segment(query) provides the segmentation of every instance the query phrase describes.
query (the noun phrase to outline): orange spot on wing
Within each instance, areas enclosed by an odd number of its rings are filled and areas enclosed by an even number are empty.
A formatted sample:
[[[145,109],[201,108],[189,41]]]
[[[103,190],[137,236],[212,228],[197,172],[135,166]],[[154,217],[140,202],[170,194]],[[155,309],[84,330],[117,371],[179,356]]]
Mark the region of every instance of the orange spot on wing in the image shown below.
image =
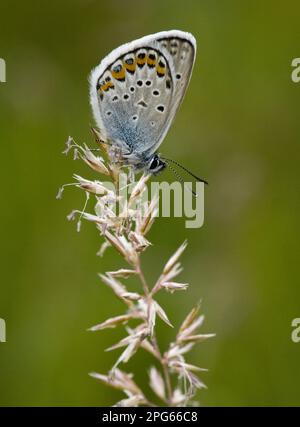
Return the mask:
[[[144,58],[141,58],[137,57],[136,62],[138,65],[143,65],[145,64],[147,60],[147,56],[145,54]]]
[[[147,65],[151,67],[154,67],[156,63],[156,60],[154,59],[150,59],[148,55],[147,60]]]
[[[166,73],[166,68],[164,67],[160,67],[162,66],[157,65],[156,69],[157,73],[160,77],[164,76]]]
[[[124,64],[124,65],[127,71],[128,70],[130,72],[135,72],[136,66],[136,61],[135,61],[131,64],[126,63],[126,60]]]
[[[124,80],[125,78],[125,70],[123,66],[119,72],[116,72],[112,70],[111,73],[114,78],[118,80]]]
[[[110,88],[114,88],[114,86],[112,82],[110,81],[106,83],[100,87],[100,90],[103,91],[108,91]]]

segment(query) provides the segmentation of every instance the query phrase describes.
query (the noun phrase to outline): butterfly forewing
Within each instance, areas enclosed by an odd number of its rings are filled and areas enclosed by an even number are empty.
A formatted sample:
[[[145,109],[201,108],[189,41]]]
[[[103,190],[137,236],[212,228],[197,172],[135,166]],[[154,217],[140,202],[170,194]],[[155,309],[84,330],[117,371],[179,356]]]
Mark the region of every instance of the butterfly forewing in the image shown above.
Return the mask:
[[[196,53],[196,42],[194,38],[191,34],[174,31],[170,31],[168,35],[158,39],[158,42],[161,48],[164,53],[168,52],[171,69],[172,85],[173,85],[171,109],[168,116],[167,122],[160,136],[160,139],[154,148],[154,152],[161,143],[167,132],[184,97],[187,88],[191,77]]]
[[[189,81],[192,70],[195,54],[195,43],[193,37],[189,34],[176,31],[171,31],[148,36],[118,48],[105,58],[93,72],[91,78],[91,100],[96,121],[105,138],[122,149],[123,155],[127,157],[130,164],[138,163],[153,153],[161,143],[167,131],[182,100]]]

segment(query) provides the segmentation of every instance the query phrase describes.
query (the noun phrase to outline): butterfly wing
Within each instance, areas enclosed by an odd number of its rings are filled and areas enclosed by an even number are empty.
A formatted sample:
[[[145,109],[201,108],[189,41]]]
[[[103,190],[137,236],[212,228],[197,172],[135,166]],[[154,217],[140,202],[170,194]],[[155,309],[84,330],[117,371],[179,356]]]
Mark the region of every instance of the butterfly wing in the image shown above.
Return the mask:
[[[183,98],[189,82],[195,58],[196,48],[196,41],[191,34],[179,31],[173,30],[144,37],[133,42],[123,45],[112,52],[92,71],[90,79],[90,97],[95,119],[104,138],[120,148],[131,164],[140,163],[142,159],[147,159],[158,148],[166,134],[173,120],[177,110]]]

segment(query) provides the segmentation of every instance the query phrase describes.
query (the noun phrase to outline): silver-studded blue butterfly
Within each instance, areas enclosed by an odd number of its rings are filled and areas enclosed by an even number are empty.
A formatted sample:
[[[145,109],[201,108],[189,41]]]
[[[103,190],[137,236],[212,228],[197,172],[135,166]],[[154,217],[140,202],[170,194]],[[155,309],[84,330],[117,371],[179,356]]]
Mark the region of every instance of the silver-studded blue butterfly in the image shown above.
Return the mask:
[[[95,119],[104,140],[120,151],[123,164],[132,166],[136,171],[141,170],[156,173],[164,168],[168,159],[161,158],[156,152],[167,132],[182,101],[190,80],[196,53],[196,40],[190,33],[174,30],[153,34],[123,45],[111,52],[92,72],[90,78],[90,99]]]

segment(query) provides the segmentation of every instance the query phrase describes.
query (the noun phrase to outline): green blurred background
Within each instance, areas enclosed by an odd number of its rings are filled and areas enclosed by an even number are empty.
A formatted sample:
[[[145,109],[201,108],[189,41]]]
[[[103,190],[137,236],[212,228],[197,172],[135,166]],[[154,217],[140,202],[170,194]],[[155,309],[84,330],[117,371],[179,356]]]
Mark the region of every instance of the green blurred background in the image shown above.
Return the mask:
[[[163,145],[162,151],[207,178],[210,184],[205,193],[205,225],[200,229],[184,229],[184,219],[158,219],[149,237],[155,245],[145,253],[144,264],[149,281],[155,280],[164,262],[186,237],[190,243],[183,259],[185,270],[181,278],[191,284],[188,292],[159,298],[174,325],[178,325],[195,301],[202,297],[206,322],[202,331],[217,333],[216,338],[200,345],[190,354],[190,361],[210,369],[201,376],[209,388],[198,394],[202,405],[300,405],[300,345],[291,341],[291,320],[300,316],[299,261],[299,187],[300,85],[291,81],[291,60],[300,56],[300,6],[298,1],[171,1],[54,1],[2,1],[0,15],[0,56],[7,61],[7,83],[0,83],[1,190],[1,267],[0,316],[7,322],[7,343],[0,343],[0,405],[111,405],[123,395],[87,377],[89,371],[107,372],[118,353],[105,353],[104,348],[116,342],[124,333],[120,330],[86,333],[88,327],[120,312],[121,306],[95,274],[123,265],[110,250],[103,259],[96,257],[101,241],[93,225],[86,223],[78,235],[73,224],[66,221],[66,215],[74,208],[83,206],[83,194],[77,190],[66,191],[61,202],[54,199],[61,183],[69,182],[74,171],[91,178],[95,175],[81,164],[61,155],[66,138],[71,135],[79,142],[92,142],[89,129],[92,119],[88,98],[87,77],[92,67],[114,48],[123,43],[153,32],[176,28],[192,32],[198,41],[198,55],[191,83],[183,105]],[[146,381],[145,367],[152,360],[141,350],[125,368],[134,369],[140,382]],[[174,332],[160,322],[160,340],[163,345],[173,338]],[[162,178],[173,180],[168,170]]]

